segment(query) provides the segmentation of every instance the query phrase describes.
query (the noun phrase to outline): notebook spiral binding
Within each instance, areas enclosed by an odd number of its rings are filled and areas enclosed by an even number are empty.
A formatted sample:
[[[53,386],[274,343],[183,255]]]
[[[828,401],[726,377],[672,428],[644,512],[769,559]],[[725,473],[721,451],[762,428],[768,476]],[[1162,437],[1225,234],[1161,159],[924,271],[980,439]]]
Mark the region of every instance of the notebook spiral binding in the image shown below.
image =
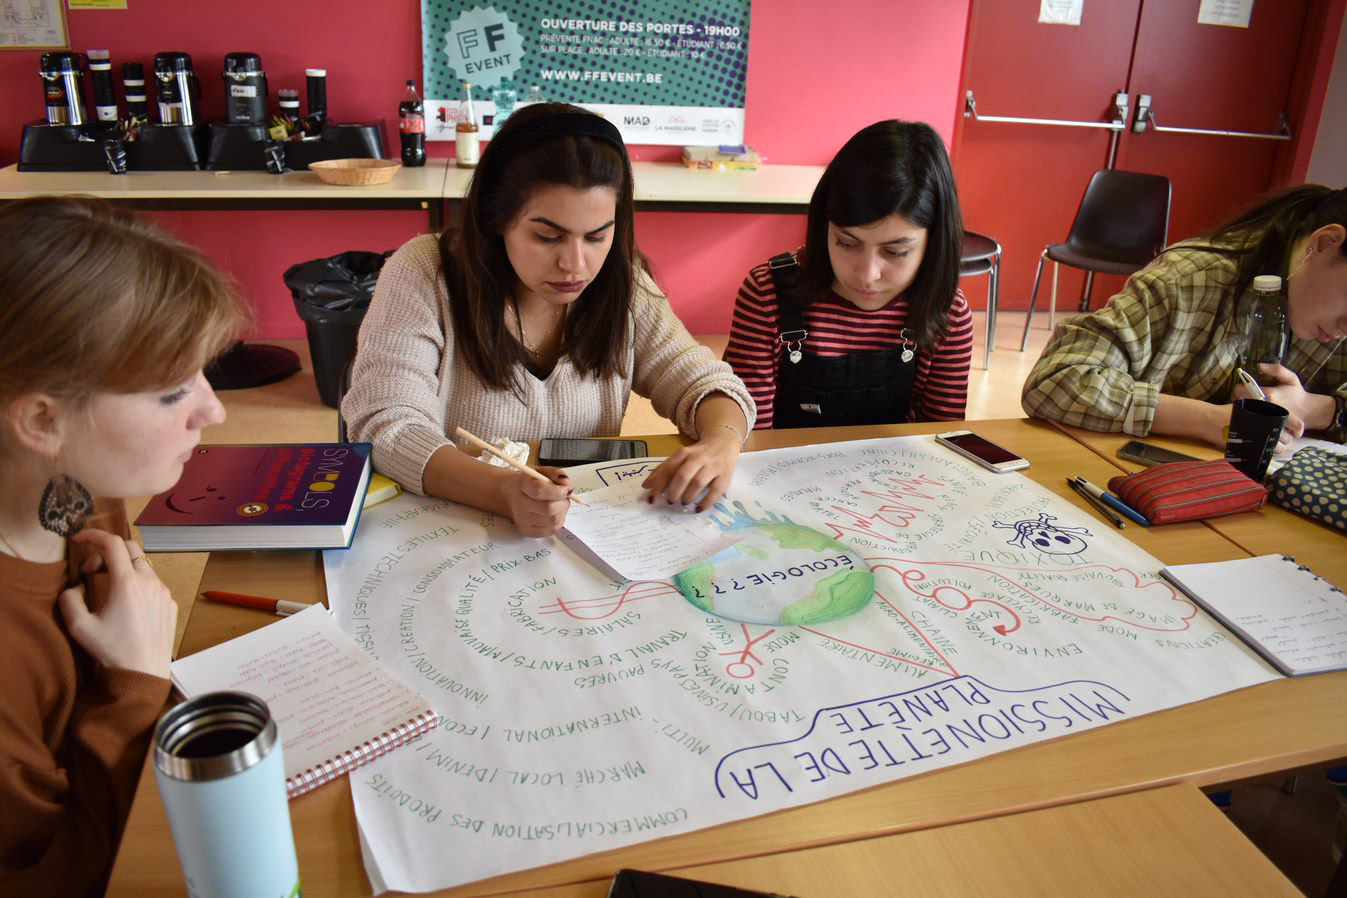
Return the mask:
[[[432,710],[428,710],[405,723],[290,778],[286,782],[287,798],[292,799],[345,774],[419,737],[437,725],[438,715]]]
[[[1296,565],[1298,570],[1307,573],[1317,581],[1321,581],[1327,583],[1325,579],[1318,575],[1306,565],[1299,564],[1294,556],[1290,555],[1281,555],[1282,560]],[[1343,594],[1343,591],[1329,582],[1328,587],[1330,591]]]

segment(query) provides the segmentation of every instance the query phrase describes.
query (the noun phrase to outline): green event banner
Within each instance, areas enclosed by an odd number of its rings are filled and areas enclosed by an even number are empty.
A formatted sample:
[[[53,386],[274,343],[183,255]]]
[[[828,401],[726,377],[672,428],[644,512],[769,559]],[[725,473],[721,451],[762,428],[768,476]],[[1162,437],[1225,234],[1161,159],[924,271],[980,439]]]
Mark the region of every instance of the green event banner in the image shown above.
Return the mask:
[[[619,128],[626,142],[659,145],[717,145],[742,143],[751,0],[497,0],[486,6],[460,0],[422,0],[422,33],[428,140],[452,140],[466,81],[470,86],[483,139],[518,104],[539,95],[545,100],[573,103],[604,115]]]

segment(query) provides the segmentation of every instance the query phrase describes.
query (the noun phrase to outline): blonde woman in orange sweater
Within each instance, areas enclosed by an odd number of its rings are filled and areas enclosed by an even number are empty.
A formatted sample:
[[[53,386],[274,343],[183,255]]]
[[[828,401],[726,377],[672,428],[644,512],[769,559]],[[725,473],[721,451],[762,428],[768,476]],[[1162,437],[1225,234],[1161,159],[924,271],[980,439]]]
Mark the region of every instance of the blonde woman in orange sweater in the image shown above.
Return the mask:
[[[147,750],[152,725],[169,695],[168,669],[177,607],[130,532],[121,497],[150,495],[174,485],[204,426],[224,420],[224,412],[200,369],[233,338],[241,320],[237,301],[225,281],[202,256],[136,216],[94,199],[33,198],[0,208],[0,463],[5,473],[0,506],[0,626],[5,636],[5,682],[0,701],[0,895],[100,895]]]

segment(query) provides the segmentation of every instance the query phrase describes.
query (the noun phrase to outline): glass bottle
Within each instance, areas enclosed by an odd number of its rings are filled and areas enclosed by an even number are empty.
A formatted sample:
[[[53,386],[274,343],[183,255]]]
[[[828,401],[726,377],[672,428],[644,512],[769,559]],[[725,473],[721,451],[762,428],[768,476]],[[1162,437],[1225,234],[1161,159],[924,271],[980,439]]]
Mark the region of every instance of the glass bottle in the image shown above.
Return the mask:
[[[1263,372],[1260,365],[1264,363],[1284,364],[1289,341],[1288,327],[1281,277],[1274,275],[1259,275],[1254,278],[1249,301],[1244,334],[1244,351],[1241,355],[1241,366],[1262,385],[1276,384],[1274,379]]]
[[[474,167],[478,164],[480,147],[479,140],[479,126],[476,120],[471,93],[471,84],[463,81],[463,96],[460,101],[455,127],[456,164],[460,167]]]
[[[401,144],[401,161],[407,167],[423,166],[426,160],[424,106],[416,90],[414,81],[409,78],[406,82],[406,89],[399,107],[399,128]]]

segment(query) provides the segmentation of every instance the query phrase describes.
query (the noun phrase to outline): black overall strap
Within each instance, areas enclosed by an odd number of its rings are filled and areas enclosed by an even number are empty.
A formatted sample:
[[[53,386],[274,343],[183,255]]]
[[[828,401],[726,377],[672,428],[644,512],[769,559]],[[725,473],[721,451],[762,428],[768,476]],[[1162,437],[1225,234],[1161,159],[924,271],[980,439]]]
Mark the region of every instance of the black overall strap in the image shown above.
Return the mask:
[[[779,326],[779,341],[783,347],[788,343],[802,343],[807,336],[801,309],[783,294],[793,293],[798,286],[801,270],[794,252],[785,252],[769,258],[768,264],[772,274],[777,299]]]

